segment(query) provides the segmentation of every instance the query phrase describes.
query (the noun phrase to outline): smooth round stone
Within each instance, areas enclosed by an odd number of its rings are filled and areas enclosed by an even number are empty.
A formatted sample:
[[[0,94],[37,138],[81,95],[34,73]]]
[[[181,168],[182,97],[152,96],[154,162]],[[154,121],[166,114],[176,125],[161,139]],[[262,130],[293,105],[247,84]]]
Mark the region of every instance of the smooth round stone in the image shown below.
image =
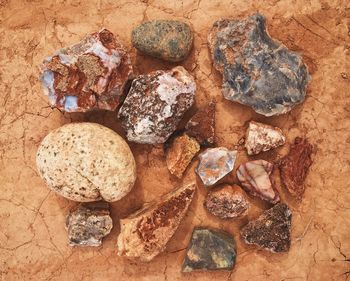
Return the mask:
[[[134,158],[128,144],[116,133],[110,129],[95,123],[71,123],[63,126],[53,131],[47,135],[39,146],[36,159],[38,169],[41,176],[50,188],[62,196],[75,201],[84,202],[95,201],[103,199],[110,202],[119,200],[127,194],[132,188],[136,179],[136,166]]]
[[[152,21],[148,21],[144,22],[135,28],[132,32],[132,45],[141,52],[151,56],[169,61],[176,62],[183,60],[187,57],[191,49],[193,41],[193,34],[191,28],[186,23],[172,20],[156,20]]]

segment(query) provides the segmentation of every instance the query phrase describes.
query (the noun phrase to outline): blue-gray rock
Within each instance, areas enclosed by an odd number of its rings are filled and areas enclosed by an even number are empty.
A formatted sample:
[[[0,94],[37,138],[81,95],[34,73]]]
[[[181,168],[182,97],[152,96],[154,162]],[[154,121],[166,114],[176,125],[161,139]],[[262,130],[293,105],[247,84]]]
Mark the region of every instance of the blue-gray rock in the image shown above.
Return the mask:
[[[242,20],[232,20],[224,19],[215,22],[209,34],[208,39],[214,66],[223,76],[222,93],[225,98],[251,107],[258,113],[267,116],[277,115],[285,113],[289,111],[297,104],[303,102],[305,97],[307,84],[310,79],[306,65],[302,61],[301,56],[289,50],[282,44],[270,38],[266,30],[265,21],[265,17],[259,13]]]
[[[132,45],[141,52],[157,58],[163,59],[168,61],[177,62],[185,59],[188,55],[191,49],[193,41],[193,34],[190,27],[186,23],[173,20],[155,20],[143,22],[132,31]]]
[[[191,240],[186,253],[182,268],[182,272],[184,272],[214,270],[232,270],[235,264],[236,258],[236,245],[233,236],[225,232],[220,230],[200,227],[196,227],[193,232]]]

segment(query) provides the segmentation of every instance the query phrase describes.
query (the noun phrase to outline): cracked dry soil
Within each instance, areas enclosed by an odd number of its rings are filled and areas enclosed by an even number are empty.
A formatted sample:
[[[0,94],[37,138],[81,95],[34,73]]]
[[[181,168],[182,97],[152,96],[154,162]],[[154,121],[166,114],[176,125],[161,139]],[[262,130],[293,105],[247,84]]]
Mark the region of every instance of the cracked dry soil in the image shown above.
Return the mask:
[[[348,179],[350,175],[350,121],[350,1],[333,0],[296,1],[278,0],[255,1],[251,0],[221,1],[198,0],[190,1],[124,1],[94,0],[88,1],[0,0],[0,243],[0,280],[199,280],[350,280],[350,196]],[[273,161],[285,155],[295,136],[306,136],[316,147],[312,166],[306,181],[306,191],[302,202],[295,202],[281,186],[277,171],[273,172],[277,187],[284,201],[288,203],[293,212],[292,246],[288,254],[271,254],[242,243],[238,235],[240,227],[257,216],[268,206],[258,199],[251,199],[253,206],[247,218],[231,221],[219,220],[207,214],[202,205],[206,190],[201,184],[189,213],[168,245],[167,251],[148,264],[136,263],[115,255],[118,230],[118,218],[124,217],[139,208],[143,202],[150,201],[182,182],[169,175],[165,165],[165,157],[162,147],[130,144],[138,166],[138,179],[132,192],[120,201],[112,204],[112,214],[115,226],[100,248],[72,248],[68,246],[64,221],[69,209],[75,204],[49,191],[36,172],[35,155],[39,143],[49,131],[71,121],[89,121],[103,124],[123,134],[114,112],[96,112],[84,114],[64,114],[48,107],[38,79],[38,66],[43,58],[60,48],[79,41],[83,36],[104,27],[119,35],[131,53],[138,74],[158,69],[169,69],[174,65],[140,55],[131,46],[130,36],[132,28],[146,19],[182,19],[191,24],[195,32],[194,48],[189,58],[181,64],[195,76],[198,88],[195,106],[201,107],[211,99],[217,101],[217,144],[232,149],[244,135],[246,122],[252,119],[279,127],[287,134],[287,144],[280,148],[260,155],[263,159]],[[267,17],[269,33],[291,49],[300,52],[308,66],[312,76],[305,102],[286,115],[270,118],[259,116],[246,107],[223,99],[220,93],[221,77],[212,67],[206,39],[208,29],[217,18],[247,16],[258,10]],[[237,263],[233,272],[217,272],[180,274],[185,247],[189,241],[193,226],[204,225],[221,228],[235,235],[238,249]],[[185,174],[186,179],[195,178],[195,160]],[[239,144],[240,154],[235,166],[248,159],[244,150]],[[238,182],[233,173],[224,180],[231,182]]]

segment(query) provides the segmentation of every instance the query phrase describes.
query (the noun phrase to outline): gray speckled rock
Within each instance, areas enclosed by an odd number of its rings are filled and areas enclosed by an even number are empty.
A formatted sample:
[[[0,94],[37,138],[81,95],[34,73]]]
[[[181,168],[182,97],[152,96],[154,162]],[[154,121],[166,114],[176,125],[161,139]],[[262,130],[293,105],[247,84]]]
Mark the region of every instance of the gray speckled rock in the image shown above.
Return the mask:
[[[223,79],[222,92],[225,98],[252,107],[256,112],[266,116],[278,115],[290,111],[292,107],[304,101],[306,90],[306,85],[310,79],[306,65],[302,61],[301,56],[289,50],[283,45],[269,37],[266,29],[264,16],[256,14],[242,20],[231,20],[225,19],[215,22],[209,34],[208,39],[215,68],[223,74]]]
[[[38,148],[36,160],[39,173],[49,187],[59,194],[71,200],[82,202],[98,201],[102,199],[110,202],[119,200],[129,192],[132,188],[136,179],[136,166],[134,158],[128,144],[117,133],[106,127],[93,123],[72,123],[63,126],[49,133],[44,139]]]
[[[145,75],[140,75],[133,81],[127,97],[119,111],[119,118],[126,133],[128,140],[139,143],[155,144],[156,143],[164,143],[175,130],[177,126],[184,114],[193,104],[195,95],[196,85],[192,76],[182,67],[178,66],[168,71],[155,71]]]
[[[182,272],[217,270],[232,270],[236,260],[236,245],[233,236],[221,230],[201,227],[196,227],[193,232],[191,240],[186,253],[182,268]]]
[[[144,22],[135,28],[132,32],[132,45],[140,51],[151,56],[169,61],[177,62],[185,59],[191,50],[193,39],[193,35],[190,27],[186,23],[172,20],[154,20]]]
[[[102,243],[102,238],[109,234],[113,226],[112,218],[110,217],[109,204],[106,202],[102,201],[98,202],[83,203],[69,213],[66,220],[66,226],[68,234],[69,246],[100,246]]]

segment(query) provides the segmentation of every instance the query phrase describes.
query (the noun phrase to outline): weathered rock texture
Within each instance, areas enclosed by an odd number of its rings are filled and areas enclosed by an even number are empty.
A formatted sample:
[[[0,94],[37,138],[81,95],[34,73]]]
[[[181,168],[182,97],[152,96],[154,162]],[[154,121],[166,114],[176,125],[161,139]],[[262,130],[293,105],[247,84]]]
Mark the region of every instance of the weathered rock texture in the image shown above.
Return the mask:
[[[209,148],[200,154],[199,155],[199,163],[196,169],[196,172],[201,179],[205,186],[209,186],[213,185],[222,178],[233,170],[234,165],[237,155],[237,151],[231,151],[224,147],[219,147],[215,148]]]
[[[128,145],[117,133],[106,127],[93,123],[71,123],[63,126],[53,131],[46,136],[38,148],[36,160],[39,173],[50,189],[71,200],[83,202],[96,201],[102,199],[110,202],[119,200],[127,194],[132,188],[136,179],[136,166],[134,158]]]
[[[208,39],[214,65],[217,70],[221,72],[223,76],[222,93],[226,99],[238,102],[245,105],[252,107],[256,112],[266,116],[278,115],[288,112],[296,105],[304,101],[306,90],[306,85],[310,79],[306,65],[302,61],[301,56],[288,50],[284,45],[270,38],[266,30],[265,17],[260,14],[256,14],[245,19],[239,20],[234,20],[224,19],[215,22],[209,34]]]
[[[109,204],[106,202],[101,201],[97,202],[81,203],[78,207],[71,211],[67,217],[66,222],[66,229],[67,227],[69,246],[100,246],[102,243],[102,238],[109,234],[113,226],[112,218],[110,217]]]
[[[193,40],[193,36],[190,26],[183,22],[172,20],[155,20],[144,22],[136,27],[132,32],[132,45],[140,51],[151,56],[169,61],[176,62],[183,60],[187,57],[191,49]]]
[[[245,142],[245,146],[249,155],[254,155],[259,153],[264,152],[282,145],[285,143],[285,137],[281,129],[272,126],[252,121],[249,124],[246,134]]]
[[[186,125],[186,130],[187,134],[197,139],[198,142],[202,145],[213,145],[215,142],[215,102],[210,102],[209,104],[202,108],[198,110],[195,114],[189,121]]]
[[[260,216],[256,220],[250,221],[247,225],[243,227],[241,231],[241,235],[245,243],[250,244],[254,244],[269,251],[274,252],[282,252],[289,251],[290,246],[291,242],[291,226],[292,214],[288,206],[283,203],[279,203],[270,209],[266,211]]]
[[[217,270],[232,270],[235,264],[236,258],[236,245],[233,236],[221,230],[201,227],[196,227],[193,231],[190,243],[188,247],[182,268],[182,272]]]
[[[192,106],[194,100],[196,85],[192,76],[182,67],[178,66],[169,71],[158,71],[152,72],[146,75],[140,75],[133,81],[129,92],[125,101],[119,111],[119,117],[126,132],[128,140],[135,142],[152,144],[159,143],[164,143],[175,130],[184,113]]]
[[[118,239],[118,254],[130,258],[138,259],[142,261],[149,261],[165,250],[166,245],[175,232],[187,212],[188,208],[192,201],[196,187],[195,183],[190,183],[179,188],[163,196],[155,203],[150,203],[146,205],[140,210],[126,218],[120,221],[121,230]]]
[[[222,219],[228,219],[245,216],[248,212],[250,204],[246,197],[245,192],[237,185],[230,186],[232,185],[225,184],[214,189],[209,192],[206,197],[204,203],[204,207],[212,214]]]
[[[184,135],[178,137],[174,139],[170,147],[167,152],[166,156],[166,160],[167,166],[171,174],[175,175],[176,177],[181,178],[187,167],[190,163],[193,158],[197,153],[200,149],[200,146],[196,140],[184,134]]]
[[[237,177],[246,191],[253,196],[256,196],[260,198],[269,202],[274,203],[279,202],[280,198],[277,190],[274,186],[274,184],[270,177],[273,170],[273,164],[268,162],[264,160],[255,160],[241,164],[237,170]]]
[[[44,88],[44,92],[48,97],[50,105],[64,111],[71,112],[83,112],[95,109],[115,110],[124,94],[124,89],[127,82],[131,77],[133,72],[131,62],[129,55],[118,39],[107,29],[89,35],[78,44],[62,49],[43,61],[41,78]]]
[[[279,163],[279,167],[281,174],[282,181],[284,185],[290,193],[292,195],[300,199],[303,195],[305,191],[305,187],[304,182],[306,178],[309,168],[312,164],[311,155],[313,151],[313,146],[305,139],[297,137],[294,142],[290,149],[289,154],[282,158]]]

